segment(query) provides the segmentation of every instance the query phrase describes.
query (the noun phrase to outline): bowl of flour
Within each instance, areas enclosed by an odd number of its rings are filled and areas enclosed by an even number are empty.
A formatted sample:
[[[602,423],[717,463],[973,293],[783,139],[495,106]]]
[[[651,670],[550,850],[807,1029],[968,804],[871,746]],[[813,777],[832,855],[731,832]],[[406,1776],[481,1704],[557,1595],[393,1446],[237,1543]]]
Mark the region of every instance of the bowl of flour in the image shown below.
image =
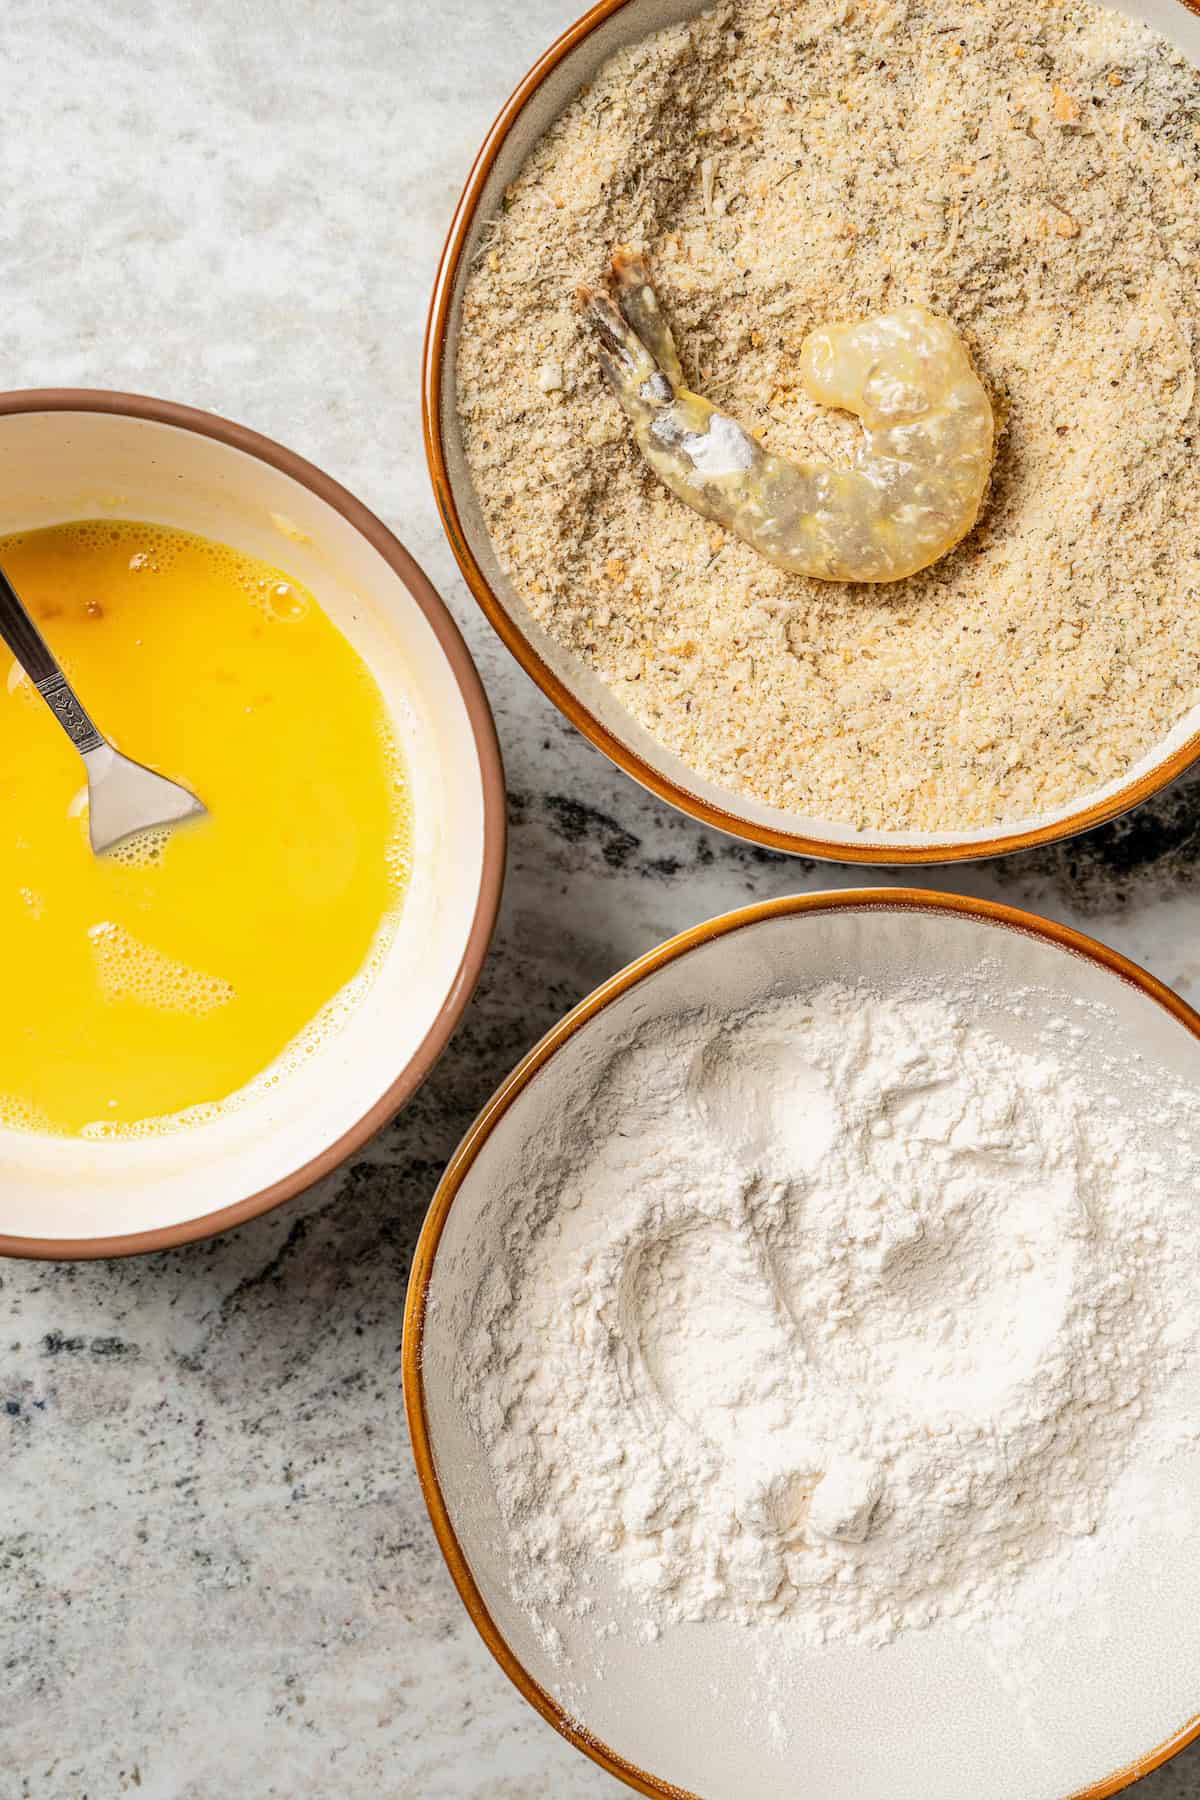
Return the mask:
[[[451,230],[434,298],[425,364],[426,440],[439,507],[468,583],[507,645],[576,726],[633,777],[689,814],[753,841],[832,860],[924,863],[992,854],[1071,834],[1119,814],[1177,775],[1200,750],[1200,383],[1200,15],[1178,0],[1046,6],[1039,0],[806,0],[792,7],[773,0],[607,0],[552,49],[512,97],[480,153]],[[905,581],[857,585],[787,573],[668,494],[645,466],[576,309],[576,289],[599,284],[619,244],[645,250],[691,385],[781,457],[851,463],[862,439],[856,420],[815,403],[802,385],[802,344],[814,329],[915,304],[946,318],[968,348],[997,420],[996,455],[980,520],[955,551]]]
[[[1200,1017],[1138,968],[1065,928],[988,903],[916,892],[867,890],[773,901],[698,926],[614,977],[544,1039],[492,1100],[448,1167],[414,1261],[405,1332],[405,1388],[418,1467],[442,1550],[477,1628],[520,1689],[577,1747],[645,1793],[755,1800],[818,1790],[823,1800],[1064,1800],[1152,1766],[1196,1729],[1200,1638],[1200,1273],[1195,1247],[1200,1176]]]

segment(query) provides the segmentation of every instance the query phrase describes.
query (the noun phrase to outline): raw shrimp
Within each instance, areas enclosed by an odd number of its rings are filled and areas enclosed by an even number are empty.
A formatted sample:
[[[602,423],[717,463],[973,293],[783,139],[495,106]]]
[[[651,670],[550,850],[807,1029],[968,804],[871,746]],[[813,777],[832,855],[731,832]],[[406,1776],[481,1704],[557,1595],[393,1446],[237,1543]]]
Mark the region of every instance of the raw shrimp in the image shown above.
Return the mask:
[[[612,259],[617,298],[596,289],[580,289],[580,299],[599,335],[601,364],[649,465],[673,493],[693,509],[730,530],[774,563],[791,572],[827,580],[875,583],[903,578],[935,562],[965,536],[977,518],[993,457],[994,423],[990,403],[958,336],[947,321],[917,306],[811,332],[801,347],[801,381],[812,399],[859,415],[866,440],[853,466],[844,469],[820,460],[792,462],[766,451],[742,426],[686,387],[669,324],[660,309],[644,259],[629,250],[617,250]]]

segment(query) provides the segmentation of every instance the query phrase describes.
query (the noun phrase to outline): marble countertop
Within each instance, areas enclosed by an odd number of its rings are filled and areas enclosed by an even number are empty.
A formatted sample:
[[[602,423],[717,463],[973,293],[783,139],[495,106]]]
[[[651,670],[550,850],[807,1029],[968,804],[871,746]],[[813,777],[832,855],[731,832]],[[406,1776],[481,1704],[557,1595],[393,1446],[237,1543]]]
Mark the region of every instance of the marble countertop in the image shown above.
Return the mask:
[[[217,410],[285,441],[341,479],[392,525],[439,586],[466,632],[491,695],[508,764],[512,833],[508,885],[495,945],[473,1006],[435,1074],[401,1117],[347,1167],[298,1201],[226,1238],[172,1254],[110,1265],[0,1265],[0,1800],[222,1800],[226,1795],[312,1800],[587,1800],[624,1791],[554,1736],[509,1686],[467,1623],[435,1547],[409,1457],[400,1393],[401,1316],[412,1247],[439,1172],[471,1116],[527,1046],[600,979],[678,928],[751,899],[859,881],[853,872],[783,859],[702,830],[642,793],[572,731],[519,671],[474,609],[439,529],[420,453],[418,370],[425,306],[445,226],[476,145],[509,88],[576,11],[571,0],[442,0],[434,18],[413,0],[6,0],[0,18],[5,94],[5,277],[0,339],[6,385],[82,384],[142,390]],[[1093,838],[1008,861],[927,876],[927,885],[995,896],[1080,924],[1200,1001],[1200,781],[1191,781]],[[1200,1745],[1139,1787],[1140,1800],[1200,1800]]]

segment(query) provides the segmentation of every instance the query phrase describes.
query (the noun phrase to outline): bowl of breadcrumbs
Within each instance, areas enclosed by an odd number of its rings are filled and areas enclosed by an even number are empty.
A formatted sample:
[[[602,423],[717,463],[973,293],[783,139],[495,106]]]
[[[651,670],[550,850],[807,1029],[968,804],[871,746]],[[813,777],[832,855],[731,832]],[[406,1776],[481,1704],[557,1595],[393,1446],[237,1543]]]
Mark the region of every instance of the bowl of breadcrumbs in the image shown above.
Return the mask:
[[[431,312],[425,363],[426,443],[440,509],[467,581],[502,638],[571,721],[630,775],[690,815],[752,841],[827,859],[898,864],[991,855],[1074,833],[1120,814],[1178,775],[1200,752],[1200,15],[1134,0],[1120,8],[1030,0],[721,0],[605,0],[551,48],[509,101],[476,160],[447,242]],[[644,253],[680,351],[683,380],[778,457],[852,466],[863,434],[857,419],[816,403],[800,380],[800,345],[817,328],[917,306],[950,321],[989,397],[997,429],[989,482],[974,529],[932,565],[899,581],[847,582],[788,572],[675,496],[646,464],[605,376],[577,294],[603,284],[615,246]]]

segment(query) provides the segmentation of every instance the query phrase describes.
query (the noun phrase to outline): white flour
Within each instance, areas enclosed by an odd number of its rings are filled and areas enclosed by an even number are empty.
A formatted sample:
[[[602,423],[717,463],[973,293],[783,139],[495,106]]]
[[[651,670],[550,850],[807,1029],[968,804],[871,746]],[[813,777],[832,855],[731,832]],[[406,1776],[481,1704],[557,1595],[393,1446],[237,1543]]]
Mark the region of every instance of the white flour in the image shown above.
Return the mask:
[[[509,1538],[515,1591],[554,1648],[553,1613],[587,1614],[597,1562],[626,1590],[647,1641],[675,1621],[788,1619],[797,1642],[880,1641],[947,1616],[970,1622],[1013,1613],[1026,1572],[1100,1529],[1118,1531],[1105,1506],[1121,1471],[1166,1449],[1170,1427],[1154,1406],[1192,1348],[1200,1306],[1195,1260],[1193,1101],[1090,1059],[1087,1079],[1069,1072],[1080,1025],[1057,1020],[1031,1055],[982,1024],[971,996],[883,998],[832,985],[737,1018],[699,1013],[639,1032],[616,1052],[507,1197],[503,1251],[475,1298],[458,1379],[460,1396],[486,1448]]]

